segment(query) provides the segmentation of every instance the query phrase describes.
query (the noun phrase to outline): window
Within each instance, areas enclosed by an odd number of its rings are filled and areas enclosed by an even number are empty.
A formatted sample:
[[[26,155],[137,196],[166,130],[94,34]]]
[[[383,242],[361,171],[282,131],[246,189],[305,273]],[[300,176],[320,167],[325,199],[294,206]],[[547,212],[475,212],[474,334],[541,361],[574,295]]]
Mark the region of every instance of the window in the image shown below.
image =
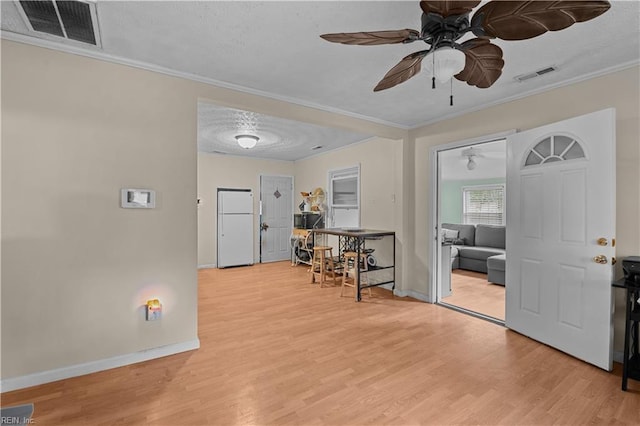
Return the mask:
[[[504,185],[493,185],[491,186],[476,186],[463,188],[463,220],[464,224],[474,224],[504,225],[504,208],[505,204],[504,199]]]
[[[574,139],[563,135],[555,135],[546,138],[535,145],[529,152],[525,161],[525,167],[533,166],[552,162],[573,160],[585,158],[585,153],[580,143]]]
[[[360,176],[360,169],[358,165],[353,167],[329,171],[328,175],[329,183],[329,219],[330,227],[360,227],[360,214],[359,210],[360,204],[359,184]]]

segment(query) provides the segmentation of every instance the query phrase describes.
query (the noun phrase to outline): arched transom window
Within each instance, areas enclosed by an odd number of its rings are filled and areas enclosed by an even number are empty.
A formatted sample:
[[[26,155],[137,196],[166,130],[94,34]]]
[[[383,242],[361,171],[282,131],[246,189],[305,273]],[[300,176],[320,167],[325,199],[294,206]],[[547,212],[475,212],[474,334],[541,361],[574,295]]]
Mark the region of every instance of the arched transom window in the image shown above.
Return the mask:
[[[543,139],[530,149],[525,161],[524,167],[532,166],[554,162],[580,159],[585,158],[585,154],[581,145],[577,140],[565,135],[553,135]]]

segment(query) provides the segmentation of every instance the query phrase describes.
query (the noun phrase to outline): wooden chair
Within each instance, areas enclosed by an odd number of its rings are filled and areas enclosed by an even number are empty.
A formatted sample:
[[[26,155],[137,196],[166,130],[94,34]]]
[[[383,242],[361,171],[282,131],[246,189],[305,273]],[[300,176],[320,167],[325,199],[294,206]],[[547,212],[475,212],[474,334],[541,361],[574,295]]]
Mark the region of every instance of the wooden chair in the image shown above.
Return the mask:
[[[327,280],[326,278],[329,274],[333,279],[334,285],[338,285],[336,271],[333,257],[332,246],[313,246],[313,255],[310,272],[311,274],[311,283],[316,282],[316,275],[319,275],[319,281],[321,288]]]
[[[368,270],[367,255],[363,253],[360,254],[360,263],[356,260],[358,256],[356,252],[344,252],[344,260],[342,280],[341,291],[340,296],[343,296],[345,287],[351,287],[355,289],[357,276],[356,268],[360,267],[360,284],[367,284],[368,282],[366,272]],[[372,296],[371,288],[367,288],[369,296]]]

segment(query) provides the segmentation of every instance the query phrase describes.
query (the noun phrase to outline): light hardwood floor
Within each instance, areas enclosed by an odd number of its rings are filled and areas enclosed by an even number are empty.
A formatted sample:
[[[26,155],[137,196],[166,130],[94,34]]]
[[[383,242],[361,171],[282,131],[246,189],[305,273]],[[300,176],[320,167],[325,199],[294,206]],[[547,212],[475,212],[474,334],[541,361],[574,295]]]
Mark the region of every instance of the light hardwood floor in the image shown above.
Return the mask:
[[[505,321],[505,287],[487,282],[487,274],[459,269],[452,271],[451,277],[452,295],[442,299],[442,302],[484,314]]]
[[[126,425],[133,424],[194,425],[301,425],[528,424],[640,424],[640,382],[630,381],[630,392],[622,392],[620,365],[610,374],[494,324],[433,305],[406,298],[392,298],[386,290],[375,289],[373,297],[356,304],[352,297],[339,297],[340,288],[309,284],[305,266],[292,267],[286,262],[223,270],[202,270],[199,274],[199,336],[202,344],[199,350],[1,395],[4,406],[35,401],[35,425]]]

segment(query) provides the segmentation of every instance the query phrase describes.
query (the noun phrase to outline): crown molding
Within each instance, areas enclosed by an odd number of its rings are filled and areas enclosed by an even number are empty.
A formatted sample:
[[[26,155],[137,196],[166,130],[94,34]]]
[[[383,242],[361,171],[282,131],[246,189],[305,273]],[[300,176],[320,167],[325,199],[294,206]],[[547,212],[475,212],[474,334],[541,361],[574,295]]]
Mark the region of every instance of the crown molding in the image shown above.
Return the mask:
[[[167,68],[145,62],[132,60],[105,53],[101,51],[95,51],[16,33],[4,30],[0,32],[0,38],[11,41],[104,61],[132,67],[227,89],[261,97],[286,102],[292,104],[323,111],[398,129],[410,131],[440,122],[492,107],[591,79],[620,71],[640,65],[640,60],[631,61],[534,89],[475,107],[465,109],[414,125],[406,125],[335,108],[269,92],[250,88],[227,82],[204,77]]]
[[[579,76],[520,93],[515,95],[491,102],[488,102],[480,106],[469,108],[449,114],[444,115],[435,119],[427,121],[409,128],[411,131],[419,129],[423,127],[478,111],[535,95],[588,80],[634,67],[640,65],[640,59],[631,61]]]
[[[145,70],[214,86],[274,100],[281,101],[300,106],[315,109],[397,129],[410,130],[409,126],[327,106],[265,91],[246,87],[227,82],[204,77],[144,62],[127,59],[100,51],[90,50],[37,38],[3,30],[0,33],[0,38],[11,41],[90,58],[103,61]]]

